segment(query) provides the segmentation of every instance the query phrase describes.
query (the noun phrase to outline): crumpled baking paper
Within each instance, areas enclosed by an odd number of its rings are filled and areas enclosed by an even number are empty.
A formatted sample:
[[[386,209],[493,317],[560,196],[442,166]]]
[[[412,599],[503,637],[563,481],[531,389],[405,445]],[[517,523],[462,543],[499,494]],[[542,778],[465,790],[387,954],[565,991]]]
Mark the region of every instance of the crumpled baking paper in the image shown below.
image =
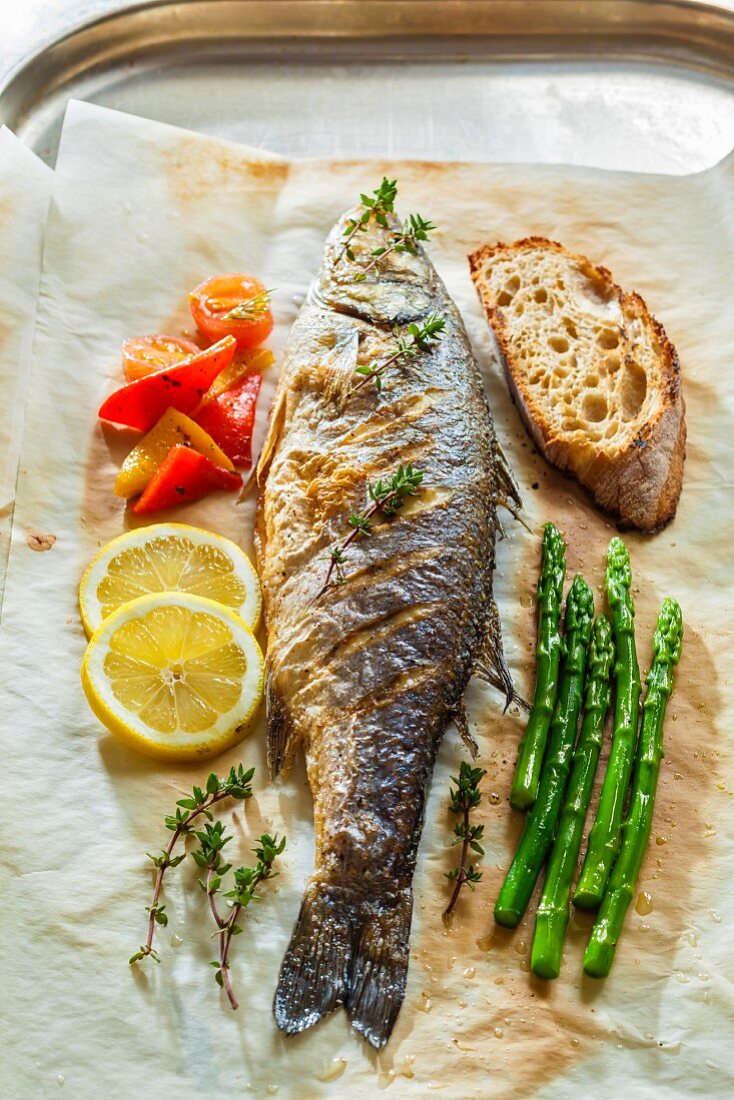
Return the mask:
[[[734,994],[731,948],[733,836],[731,574],[734,405],[732,278],[734,271],[734,159],[696,176],[670,178],[557,167],[384,162],[271,162],[230,144],[74,103],[65,121],[48,225],[28,413],[0,646],[4,818],[2,979],[5,1087],[17,1098],[55,1096],[127,1098],[344,1097],[557,1098],[585,1094],[608,1100],[731,1095]],[[379,1056],[364,1047],[340,1011],[313,1031],[288,1041],[274,1027],[270,1000],[312,860],[311,802],[301,766],[275,786],[266,777],[262,723],[240,747],[214,762],[221,773],[239,759],[256,766],[255,797],[231,815],[240,860],[263,828],[288,834],[282,873],[250,910],[234,946],[232,976],[242,1007],[231,1013],[206,966],[216,953],[194,865],[170,872],[164,895],[171,924],[157,935],[162,962],[128,967],[127,958],[144,938],[152,875],[144,854],[164,842],[163,816],[208,769],[158,764],[132,752],[104,731],[86,707],[78,676],[85,643],[76,608],[77,579],[97,547],[129,523],[111,486],[130,437],[101,430],[95,410],[120,379],[119,344],[134,332],[187,329],[186,292],[209,273],[243,268],[276,289],[273,349],[279,354],[334,218],[385,173],[399,178],[399,211],[419,210],[440,225],[429,251],[465,317],[505,450],[521,485],[532,535],[508,517],[495,579],[509,660],[521,692],[532,691],[535,587],[541,522],[553,518],[569,538],[568,575],[582,569],[601,600],[605,549],[614,529],[577,486],[548,467],[534,452],[511,402],[468,273],[465,253],[482,243],[543,233],[607,265],[621,284],[641,292],[681,353],[690,440],[683,493],[674,524],[652,539],[631,534],[640,661],[646,671],[654,619],[665,594],[678,596],[687,622],[684,651],[669,712],[653,837],[638,886],[652,901],[631,907],[611,978],[601,983],[582,977],[581,961],[590,921],[573,917],[561,978],[545,985],[528,974],[533,911],[513,934],[494,927],[490,911],[522,823],[506,802],[521,724],[489,689],[472,683],[466,697],[486,776],[477,820],[485,824],[484,878],[446,929],[440,917],[449,889],[443,874],[455,863],[446,790],[464,752],[455,730],[448,730],[437,762],[417,871],[411,965],[406,999],[391,1042]],[[251,549],[254,503],[224,497],[179,510],[176,519],[212,527]],[[57,536],[48,553],[32,552],[25,541],[29,529]],[[263,391],[258,430],[263,432],[275,372]]]
[[[0,384],[3,390],[0,405],[0,609],[8,558],[17,473],[41,267],[42,242],[52,178],[52,171],[5,127],[0,127]]]

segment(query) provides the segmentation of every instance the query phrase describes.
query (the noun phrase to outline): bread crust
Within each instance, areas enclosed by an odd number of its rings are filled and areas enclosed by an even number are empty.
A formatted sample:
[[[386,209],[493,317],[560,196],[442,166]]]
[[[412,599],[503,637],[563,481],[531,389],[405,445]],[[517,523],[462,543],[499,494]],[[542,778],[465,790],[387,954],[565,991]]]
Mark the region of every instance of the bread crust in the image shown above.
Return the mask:
[[[549,462],[572,475],[592,493],[598,505],[619,519],[622,524],[649,533],[659,530],[674,518],[682,487],[686,444],[685,405],[681,388],[681,374],[678,356],[662,325],[652,316],[640,294],[626,292],[614,282],[609,270],[547,238],[533,236],[508,244],[484,245],[469,255],[470,272],[501,353],[501,357],[511,395],[536,446]],[[660,399],[655,413],[636,428],[621,446],[606,447],[589,439],[582,445],[553,428],[548,411],[528,389],[512,343],[504,310],[498,305],[484,275],[488,262],[501,254],[506,256],[539,249],[558,253],[617,298],[622,316],[637,318],[648,328],[654,346],[659,373],[655,385]]]

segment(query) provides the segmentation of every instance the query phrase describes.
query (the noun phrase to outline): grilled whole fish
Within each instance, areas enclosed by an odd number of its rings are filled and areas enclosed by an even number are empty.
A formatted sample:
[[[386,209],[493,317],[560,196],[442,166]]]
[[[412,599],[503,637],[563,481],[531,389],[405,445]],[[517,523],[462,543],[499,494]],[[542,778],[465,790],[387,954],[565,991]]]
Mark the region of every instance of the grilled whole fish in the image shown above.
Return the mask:
[[[392,253],[361,282],[354,279],[374,248],[388,246],[390,229],[373,224],[355,242],[356,263],[343,254],[346,214],[328,238],[322,266],[289,339],[259,470],[258,553],[268,630],[267,687],[269,765],[276,776],[302,746],[314,802],[316,861],[280,975],[273,1008],[278,1026],[287,1033],[301,1032],[343,1003],[354,1027],[377,1049],[386,1044],[403,1000],[407,975],[413,877],[427,791],[439,743],[448,722],[457,715],[468,680],[478,670],[512,697],[512,685],[504,662],[492,586],[497,503],[518,496],[497,444],[478,369],[458,312],[425,253]],[[349,514],[366,508],[368,484],[391,475],[400,464],[411,463],[425,475],[420,493],[392,518],[377,517],[370,537],[357,537],[346,552],[344,583],[322,591],[329,565],[329,548],[349,534]],[[420,321],[433,312],[446,317],[446,328],[440,342],[385,371],[382,393],[371,382],[354,393],[356,367],[385,359],[395,348],[394,327]]]

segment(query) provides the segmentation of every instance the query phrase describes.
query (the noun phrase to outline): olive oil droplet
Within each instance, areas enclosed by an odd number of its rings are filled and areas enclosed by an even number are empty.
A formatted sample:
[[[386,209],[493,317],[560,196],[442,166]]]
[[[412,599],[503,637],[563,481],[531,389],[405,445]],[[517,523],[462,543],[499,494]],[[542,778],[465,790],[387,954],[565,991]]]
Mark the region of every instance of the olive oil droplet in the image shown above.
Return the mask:
[[[653,910],[652,896],[646,891],[642,891],[638,897],[636,905],[636,910],[638,914],[645,916],[651,913]]]
[[[322,1082],[329,1082],[337,1079],[343,1074],[347,1066],[347,1062],[344,1058],[338,1057],[334,1057],[322,1073],[318,1075],[318,1080]]]

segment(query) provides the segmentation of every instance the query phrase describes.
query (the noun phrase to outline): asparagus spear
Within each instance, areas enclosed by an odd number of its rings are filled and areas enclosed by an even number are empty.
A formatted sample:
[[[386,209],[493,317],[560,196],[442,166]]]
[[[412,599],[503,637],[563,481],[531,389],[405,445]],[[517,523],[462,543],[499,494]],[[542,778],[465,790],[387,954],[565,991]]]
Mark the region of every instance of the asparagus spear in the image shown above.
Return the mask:
[[[537,911],[530,966],[537,976],[547,979],[556,978],[560,971],[562,949],[568,920],[571,888],[602,742],[604,724],[610,701],[610,678],[614,656],[614,648],[610,623],[603,614],[594,622],[587,664],[584,716],[573,760],[573,768]]]
[[[627,909],[631,901],[650,836],[660,764],[663,754],[663,730],[665,711],[673,686],[673,670],[680,657],[683,627],[681,609],[676,601],[666,598],[658,619],[653,641],[653,662],[646,680],[648,690],[643,709],[642,725],[637,753],[628,814],[622,827],[622,843],[584,957],[584,969],[591,977],[606,977],[610,971]]]
[[[640,678],[634,635],[634,609],[631,594],[631,571],[628,551],[621,539],[614,537],[609,544],[606,578],[607,595],[611,610],[616,656],[614,672],[616,690],[614,728],[608,765],[603,784],[595,821],[590,833],[585,859],[573,899],[575,905],[582,909],[595,909],[600,905],[611,869],[619,847],[623,812],[636,746],[639,708]]]
[[[558,529],[550,522],[544,528],[541,571],[537,592],[539,611],[538,641],[536,650],[537,666],[534,700],[524,735],[520,743],[518,759],[510,796],[510,805],[519,810],[525,810],[536,801],[543,758],[557,695],[559,668],[562,644],[559,632],[559,622],[565,572],[565,543]]]
[[[507,927],[516,927],[528,904],[543,863],[552,842],[565,790],[578,723],[593,614],[593,594],[582,576],[576,576],[567,597],[565,618],[566,628],[565,646],[566,658],[560,684],[559,696],[552,722],[545,765],[536,801],[528,815],[519,845],[502,887],[494,909],[495,921]]]

